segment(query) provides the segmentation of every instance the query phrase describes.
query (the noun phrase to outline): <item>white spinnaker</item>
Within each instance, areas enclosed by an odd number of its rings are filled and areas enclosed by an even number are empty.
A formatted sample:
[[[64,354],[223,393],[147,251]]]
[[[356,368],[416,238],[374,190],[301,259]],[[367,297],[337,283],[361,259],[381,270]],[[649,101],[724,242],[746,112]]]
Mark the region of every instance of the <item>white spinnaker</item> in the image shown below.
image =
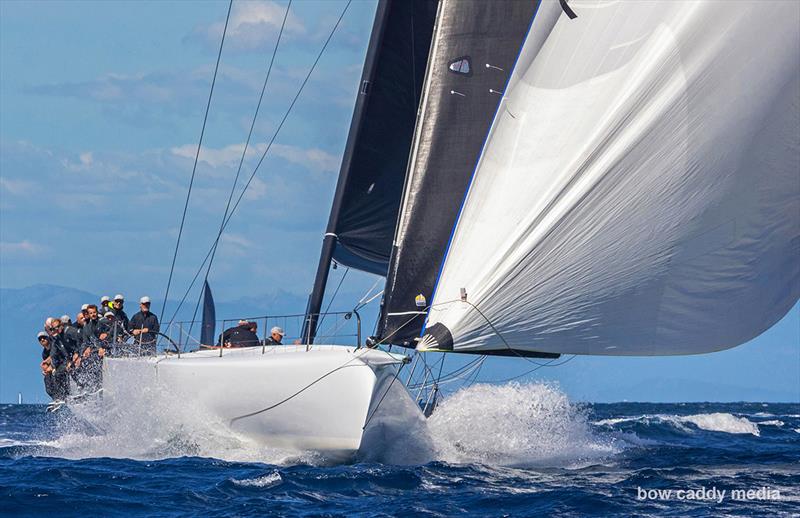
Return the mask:
[[[426,327],[442,324],[451,331],[455,351],[472,352],[507,349],[599,355],[662,355],[704,353],[736,346],[766,330],[790,309],[800,294],[800,2],[790,1],[662,1],[569,2],[579,16],[573,21],[562,15],[535,58],[525,54],[538,26],[535,22],[488,138],[458,223],[439,280]],[[461,287],[466,289],[468,303],[460,302]],[[419,349],[436,346],[424,338]]]

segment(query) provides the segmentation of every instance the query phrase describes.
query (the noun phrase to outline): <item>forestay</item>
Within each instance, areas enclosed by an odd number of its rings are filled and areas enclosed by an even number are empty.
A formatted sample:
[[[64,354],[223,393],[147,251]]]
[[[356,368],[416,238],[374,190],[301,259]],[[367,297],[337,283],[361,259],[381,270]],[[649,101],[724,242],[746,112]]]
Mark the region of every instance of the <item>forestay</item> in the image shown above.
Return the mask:
[[[540,8],[490,132],[451,241],[419,348],[476,352],[508,350],[607,355],[665,355],[703,353],[732,347],[751,339],[779,320],[797,302],[800,285],[800,2],[739,1],[571,2],[577,18],[571,21],[556,2],[545,2]],[[560,17],[551,32],[546,25],[555,12]]]

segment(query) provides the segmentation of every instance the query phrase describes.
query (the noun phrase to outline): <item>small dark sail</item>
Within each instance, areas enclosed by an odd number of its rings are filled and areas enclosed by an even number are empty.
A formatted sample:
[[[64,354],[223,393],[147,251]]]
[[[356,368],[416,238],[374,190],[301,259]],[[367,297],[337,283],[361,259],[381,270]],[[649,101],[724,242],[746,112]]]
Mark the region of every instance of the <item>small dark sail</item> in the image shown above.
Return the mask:
[[[315,283],[309,306],[309,326],[303,333],[313,341],[316,315],[320,310],[331,259],[350,267],[380,275],[386,275],[415,125],[437,9],[437,0],[381,0],[378,4],[348,138],[344,153]]]
[[[214,344],[215,330],[215,322],[216,318],[215,311],[215,305],[210,287],[207,280],[204,285],[203,307],[201,333],[200,343],[206,345],[210,345]]]
[[[378,337],[388,343],[414,347],[414,341],[420,334],[446,249],[463,200],[500,101],[538,6],[538,1],[502,0],[467,0],[458,2],[444,2],[440,8],[411,158],[387,281]]]

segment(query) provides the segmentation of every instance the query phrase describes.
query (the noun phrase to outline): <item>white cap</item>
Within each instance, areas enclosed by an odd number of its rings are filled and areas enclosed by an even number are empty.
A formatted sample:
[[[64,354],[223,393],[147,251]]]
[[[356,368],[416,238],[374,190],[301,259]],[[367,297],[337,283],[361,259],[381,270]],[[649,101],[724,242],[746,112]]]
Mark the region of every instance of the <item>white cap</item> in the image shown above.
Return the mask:
[[[65,324],[71,321],[71,319],[68,314],[67,316],[66,314],[60,317],[60,321]]]
[[[276,333],[282,336],[285,336],[285,332],[284,331],[281,327],[276,326],[272,328],[270,332],[272,334]]]
[[[119,300],[124,301],[124,296],[121,294],[116,294],[114,297],[114,301],[115,301]]]
[[[81,311],[84,311],[88,309],[89,304],[83,304],[81,307]]]
[[[112,316],[113,318],[114,314],[112,311],[106,311],[103,316],[105,317]]]
[[[48,337],[49,339],[49,335],[46,332],[42,331],[40,331],[37,335],[37,339],[44,337]]]
[[[110,297],[108,296],[104,296],[100,298],[101,303],[110,301]]]
[[[151,301],[149,297],[150,296],[144,296],[140,298],[139,303],[142,304],[149,304]]]

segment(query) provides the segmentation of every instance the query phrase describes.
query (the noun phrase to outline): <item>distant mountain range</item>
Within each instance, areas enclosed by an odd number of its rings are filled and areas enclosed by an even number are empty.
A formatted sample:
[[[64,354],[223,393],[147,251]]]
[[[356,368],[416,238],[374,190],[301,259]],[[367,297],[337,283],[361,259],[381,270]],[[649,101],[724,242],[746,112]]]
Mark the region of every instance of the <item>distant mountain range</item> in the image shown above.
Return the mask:
[[[45,317],[69,314],[73,319],[83,303],[99,303],[100,295],[69,287],[45,284],[40,284],[20,289],[0,288],[0,402],[15,402],[20,391],[27,402],[46,401],[39,368],[40,348],[35,335],[43,329]],[[306,296],[279,290],[262,296],[246,297],[231,301],[215,301],[217,320],[230,319],[229,325],[235,325],[232,320],[269,315],[303,314],[306,307]],[[353,332],[355,321],[347,322],[331,317],[320,326],[320,336],[333,329],[342,334]],[[349,293],[340,293],[329,311],[348,311],[361,294]],[[277,325],[284,327],[289,335],[297,335],[302,324],[302,317],[288,319],[268,320],[267,326]],[[186,302],[176,317],[176,321],[190,321],[197,300]],[[138,310],[138,298],[131,297],[126,303],[125,310],[130,317]],[[365,314],[364,330],[373,330],[374,316]],[[170,301],[167,305],[167,312],[171,315],[177,306],[177,301]],[[161,310],[161,301],[154,299],[153,310],[157,312]],[[259,320],[259,336],[263,335],[264,322]],[[200,331],[195,327],[192,334],[197,337]],[[350,337],[340,336],[339,341],[347,341]],[[163,324],[166,319],[158,315]]]

